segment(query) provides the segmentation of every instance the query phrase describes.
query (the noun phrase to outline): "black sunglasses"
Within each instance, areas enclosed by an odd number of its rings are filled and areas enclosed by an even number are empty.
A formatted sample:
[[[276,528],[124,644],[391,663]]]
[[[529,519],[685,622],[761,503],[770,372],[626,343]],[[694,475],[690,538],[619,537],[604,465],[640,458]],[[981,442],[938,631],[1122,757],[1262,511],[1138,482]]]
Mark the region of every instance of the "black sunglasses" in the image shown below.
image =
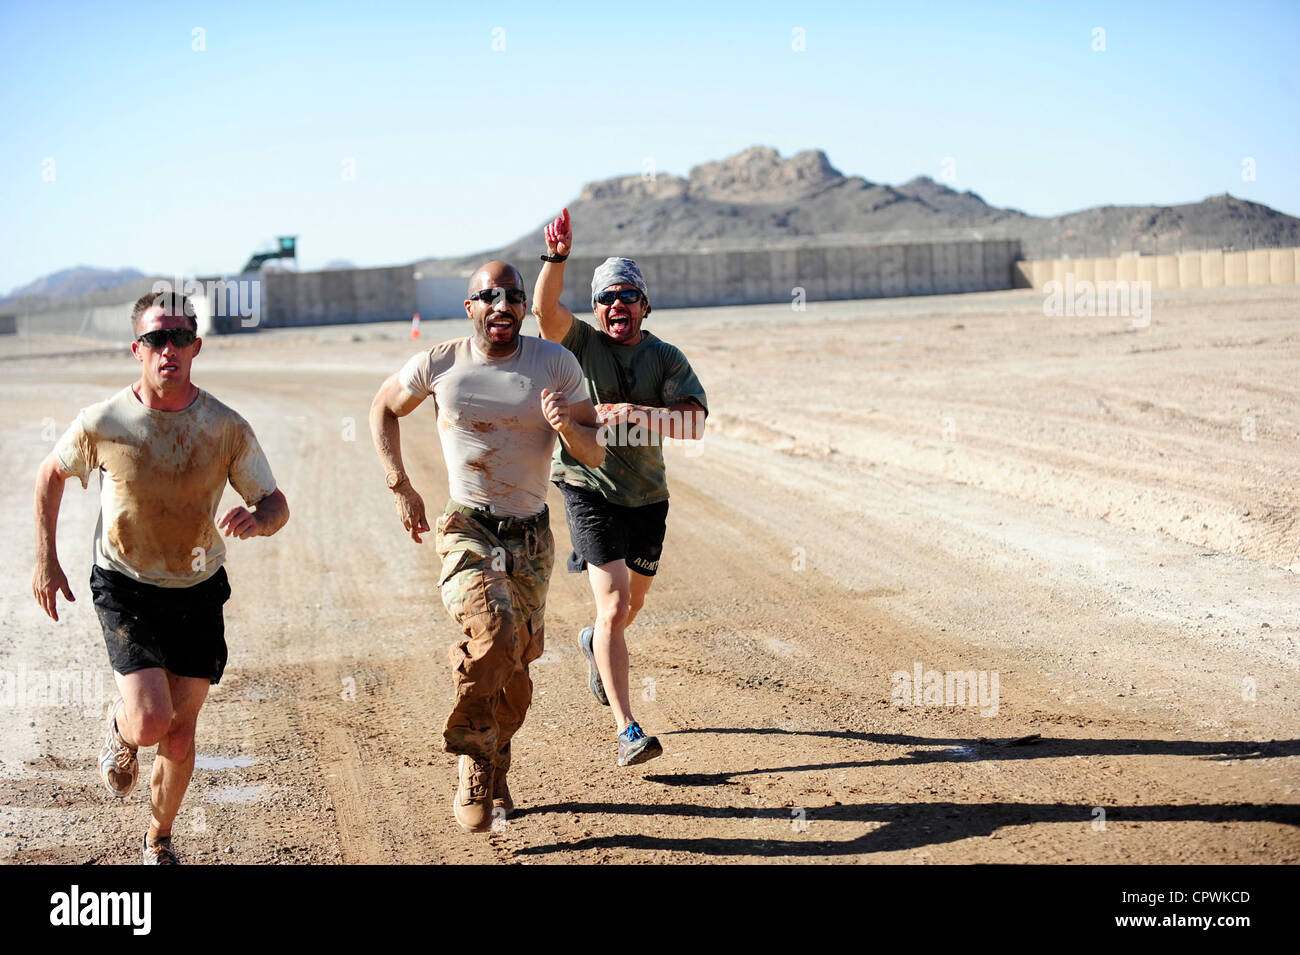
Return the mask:
[[[639,289],[627,289],[625,290],[606,290],[599,293],[596,297],[597,303],[603,306],[610,306],[617,300],[627,304],[633,304],[642,300],[643,296]]]
[[[148,347],[156,350],[162,348],[169,340],[175,348],[184,348],[193,344],[197,337],[196,331],[185,328],[163,330],[156,330],[144,333],[137,337],[136,341],[144,344]]]
[[[469,295],[469,301],[482,301],[486,303],[493,304],[497,302],[500,296],[504,295],[506,302],[512,305],[523,304],[526,300],[526,292],[522,289],[516,288],[506,289],[498,287],[479,290]]]

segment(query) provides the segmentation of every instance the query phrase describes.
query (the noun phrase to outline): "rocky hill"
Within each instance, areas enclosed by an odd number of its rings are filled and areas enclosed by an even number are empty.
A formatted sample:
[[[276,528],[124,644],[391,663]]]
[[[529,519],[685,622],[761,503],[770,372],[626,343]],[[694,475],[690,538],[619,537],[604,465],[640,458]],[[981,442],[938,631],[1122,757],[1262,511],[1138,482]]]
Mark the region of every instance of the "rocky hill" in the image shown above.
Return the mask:
[[[1033,216],[1016,209],[994,207],[972,191],[958,191],[924,176],[894,186],[840,173],[820,150],[807,150],[785,159],[771,147],[755,146],[728,158],[695,166],[686,177],[667,175],[617,177],[587,184],[578,197],[568,202],[581,250],[628,254],[848,242],[919,241],[970,236],[1019,239],[1026,258],[1098,256],[1133,251],[1149,253],[1208,248],[1250,248],[1300,245],[1300,220],[1263,205],[1225,195],[1175,206],[1104,206],[1052,217]],[[455,272],[494,256],[513,260],[536,255],[542,246],[540,222],[534,231],[501,248],[455,258],[425,260],[419,267],[428,272]]]

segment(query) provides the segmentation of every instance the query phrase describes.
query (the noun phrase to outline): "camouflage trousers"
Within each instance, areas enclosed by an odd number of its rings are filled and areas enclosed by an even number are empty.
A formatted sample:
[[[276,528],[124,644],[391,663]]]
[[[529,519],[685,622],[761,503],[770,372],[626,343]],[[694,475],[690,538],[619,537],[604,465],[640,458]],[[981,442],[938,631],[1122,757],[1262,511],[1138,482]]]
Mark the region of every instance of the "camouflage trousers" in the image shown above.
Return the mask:
[[[474,518],[471,510],[451,500],[436,526],[436,546],[442,565],[439,584],[443,605],[463,631],[463,639],[454,644],[449,652],[456,699],[443,731],[445,751],[491,761],[501,769],[509,766],[511,739],[522,725],[531,702],[533,686],[527,667],[544,652],[544,605],[554,560],[554,542],[546,512],[535,522],[523,521],[492,530]]]

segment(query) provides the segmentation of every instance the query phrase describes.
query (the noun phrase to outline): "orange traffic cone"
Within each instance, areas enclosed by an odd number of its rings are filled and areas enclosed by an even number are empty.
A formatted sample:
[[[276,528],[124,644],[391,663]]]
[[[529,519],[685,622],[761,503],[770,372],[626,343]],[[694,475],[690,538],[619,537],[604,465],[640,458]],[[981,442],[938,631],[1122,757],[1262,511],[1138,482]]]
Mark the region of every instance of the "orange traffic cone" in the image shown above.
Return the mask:
[[[420,316],[418,312],[413,314],[410,336],[411,339],[418,339],[420,336]]]

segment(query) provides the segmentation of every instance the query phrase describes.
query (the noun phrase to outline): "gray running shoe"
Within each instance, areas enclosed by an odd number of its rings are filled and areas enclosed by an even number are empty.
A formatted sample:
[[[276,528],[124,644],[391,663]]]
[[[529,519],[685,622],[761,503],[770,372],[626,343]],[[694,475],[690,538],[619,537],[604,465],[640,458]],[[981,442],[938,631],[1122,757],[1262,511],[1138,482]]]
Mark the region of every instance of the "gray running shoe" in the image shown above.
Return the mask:
[[[599,703],[605,706],[610,706],[594,656],[594,628],[588,627],[580,633],[580,645],[589,663],[589,687]]]
[[[652,736],[646,736],[634,720],[618,737],[618,767],[625,767],[645,762],[662,754],[663,750],[657,738]]]

